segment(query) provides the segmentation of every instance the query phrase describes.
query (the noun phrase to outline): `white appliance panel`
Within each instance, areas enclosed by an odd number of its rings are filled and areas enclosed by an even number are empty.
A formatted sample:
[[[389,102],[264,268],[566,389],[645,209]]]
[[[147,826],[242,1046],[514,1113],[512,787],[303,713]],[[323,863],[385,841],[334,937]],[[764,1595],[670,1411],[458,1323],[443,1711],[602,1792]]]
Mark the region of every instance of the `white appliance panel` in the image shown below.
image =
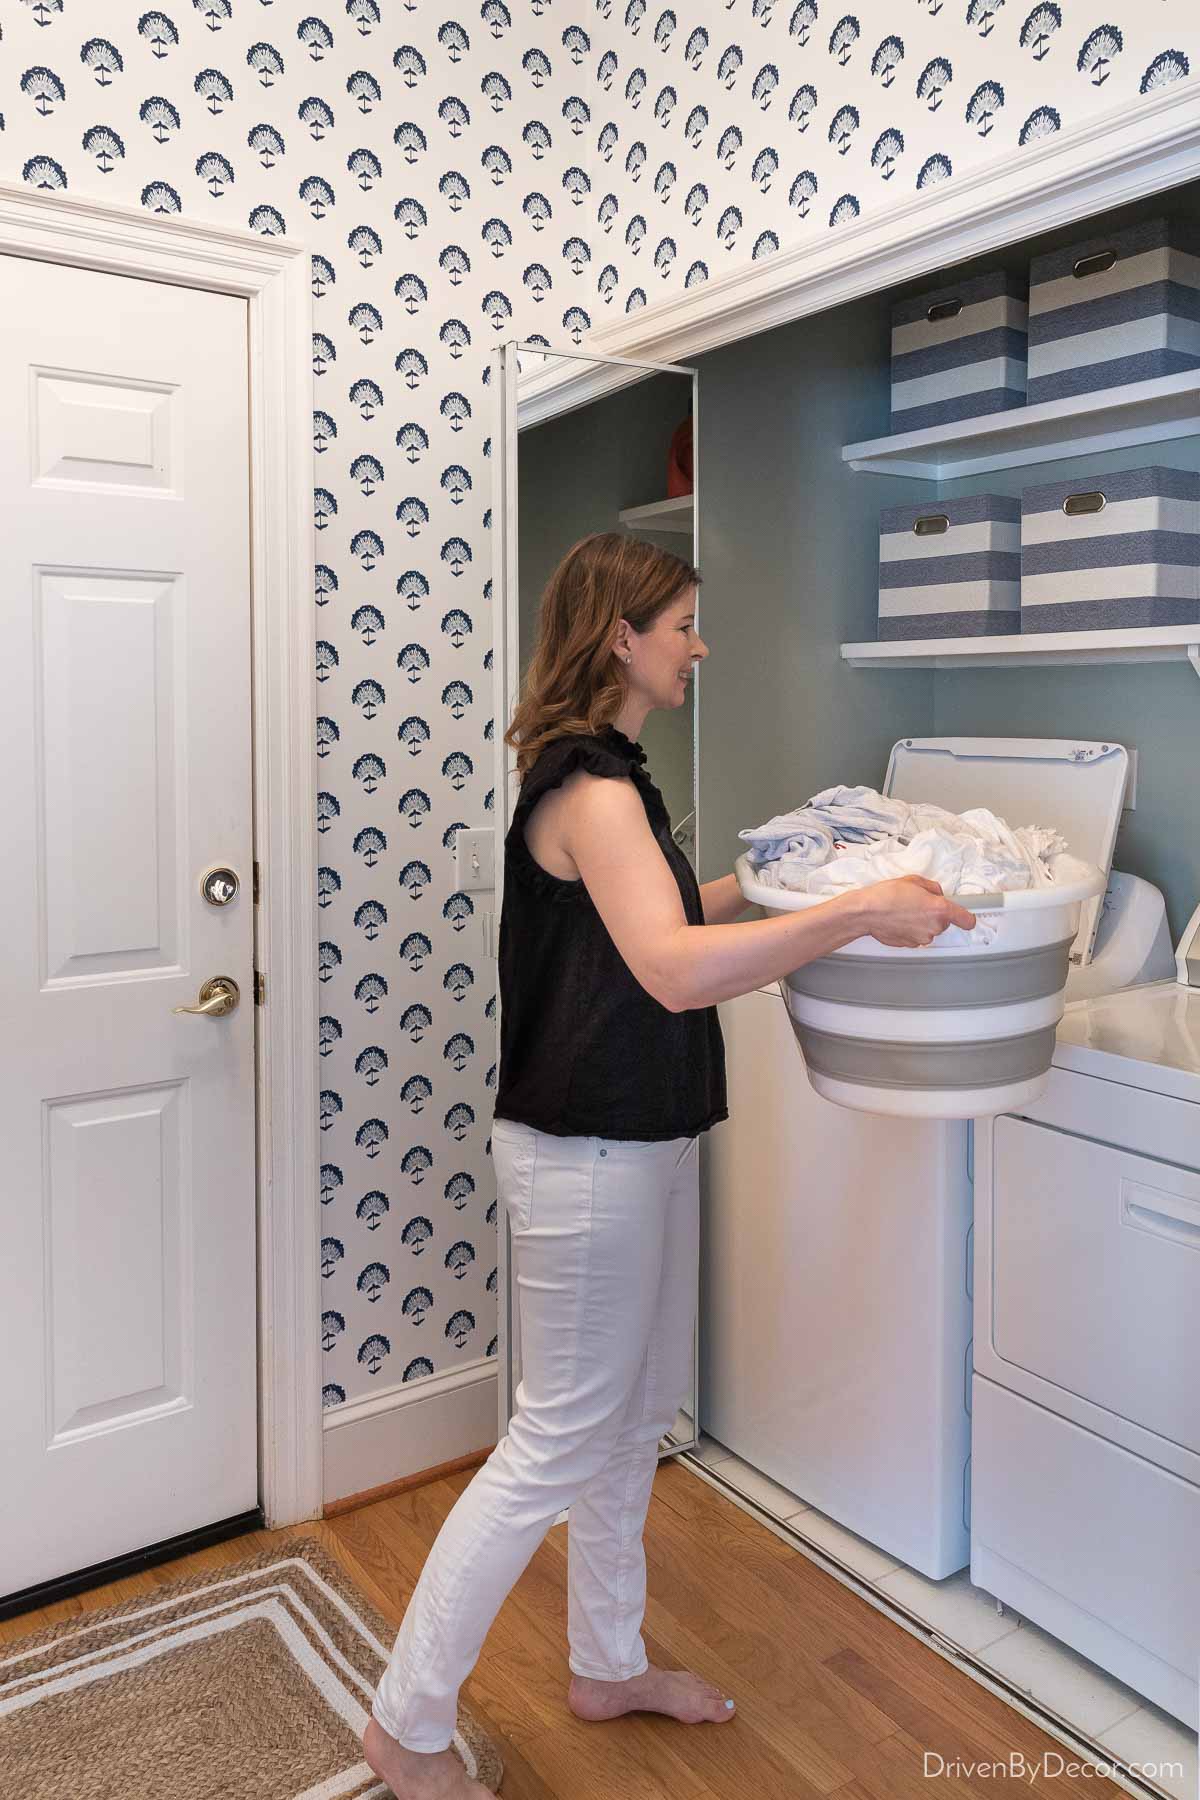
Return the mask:
[[[1137,1143],[1129,1131],[1141,1133],[1148,1153],[1197,1167],[1200,1133],[1200,1037],[1200,991],[1169,979],[1120,993],[1115,993],[1068,1007],[1057,1032],[1055,1066],[1139,1092],[1122,1098],[1121,1140],[1129,1145]],[[1030,1114],[1041,1117],[1041,1107],[1053,1104],[1054,1083]],[[1193,1111],[1169,1104],[1172,1098],[1188,1102]],[[1089,1083],[1076,1083],[1078,1090],[1099,1091]]]
[[[1001,1117],[994,1126],[991,1267],[991,1345],[999,1359],[1200,1455],[1200,1179],[1195,1172],[1017,1118]]]
[[[1062,834],[1072,854],[1109,873],[1130,771],[1129,753],[1112,743],[1061,740],[963,738],[929,739],[904,739],[893,747],[883,791],[902,800],[932,802],[956,813],[985,806],[1013,825],[1036,824],[1054,827]],[[1084,904],[1073,956],[1086,964],[1094,946],[1103,896]]]
[[[798,1051],[780,993],[759,990],[722,1004],[731,1117],[707,1135],[703,1186],[701,1427],[756,1468],[887,1552],[937,1579],[964,1566],[968,1556],[964,1490],[969,1443],[968,1399],[970,1314],[967,1275],[970,1210],[966,1126],[854,1114],[820,1099],[800,1076]]]
[[[1197,1724],[1197,1671],[1200,1653],[1200,1488],[986,1379],[975,1376],[971,1579],[1194,1729]]]
[[[1037,1250],[1038,1237],[1018,1255],[1015,1239],[1019,1226],[1030,1229],[1019,1191],[1011,1196],[1009,1164],[998,1193],[997,1121],[979,1122],[975,1132],[974,1370],[1189,1480],[1200,1483],[1200,1455],[1178,1435],[1167,1437],[1144,1421],[1147,1415],[1160,1427],[1164,1402],[1151,1391],[1143,1413],[1136,1386],[1125,1377],[1119,1400],[1124,1410],[1113,1410],[1114,1385],[1097,1390],[1094,1375],[1079,1379],[1078,1389],[1065,1381],[1077,1317],[1093,1306],[1099,1314],[1086,1328],[1096,1336],[1106,1323],[1117,1348],[1106,1350],[1106,1367],[1121,1362],[1128,1294],[1101,1308],[1087,1259],[1094,1253],[1114,1271],[1100,1206],[1089,1209],[1087,1191],[1055,1198],[1047,1217],[1057,1221],[1063,1207],[1077,1218],[1078,1231],[1068,1248]],[[1114,1154],[1166,1166],[1172,1177],[1186,1171],[1200,1147],[1200,1111],[1178,1099],[1055,1068],[1046,1095],[1028,1109],[1028,1129],[1043,1126],[1048,1150],[1060,1141],[1064,1160],[1058,1166],[1064,1186],[1082,1176],[1086,1163],[1076,1158],[1073,1147],[1105,1149],[1118,1134],[1123,1141]],[[992,1266],[998,1227],[1004,1235],[1009,1270],[1025,1271],[1040,1260],[1028,1324],[1021,1323],[1022,1292],[1000,1296],[1011,1333],[1003,1354],[996,1341],[994,1315],[999,1282]],[[1200,1257],[1180,1247],[1186,1268]],[[1010,1359],[1014,1343],[1025,1352],[1025,1360]],[[1137,1298],[1143,1307],[1154,1295]]]

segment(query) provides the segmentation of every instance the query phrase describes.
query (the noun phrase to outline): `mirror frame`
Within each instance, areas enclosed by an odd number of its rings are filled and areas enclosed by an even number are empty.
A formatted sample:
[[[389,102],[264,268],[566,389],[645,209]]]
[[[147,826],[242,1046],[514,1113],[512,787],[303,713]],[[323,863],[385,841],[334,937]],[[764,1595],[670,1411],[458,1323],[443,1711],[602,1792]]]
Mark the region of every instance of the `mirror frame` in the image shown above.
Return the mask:
[[[554,407],[552,384],[541,384],[535,417],[522,422],[522,384],[531,381],[518,367],[521,353],[630,370],[627,380],[607,381],[595,399],[655,374],[676,374],[691,380],[693,432],[693,566],[700,568],[699,372],[695,367],[592,354],[513,338],[494,347],[490,360],[493,428],[491,441],[492,497],[493,734],[494,740],[495,922],[488,939],[494,956],[504,879],[504,842],[512,820],[515,755],[504,742],[503,733],[519,699],[518,431],[589,405],[593,396],[568,396],[562,405]],[[497,1381],[498,1439],[504,1436],[515,1408],[514,1335],[511,1232],[507,1215],[498,1205],[498,1288]],[[694,1332],[690,1438],[669,1433],[659,1450],[659,1459],[695,1449],[699,1440],[700,1333],[698,1273]],[[700,667],[692,684],[692,810],[674,829],[693,821],[694,865],[699,878],[700,822],[698,802]],[[496,1041],[498,1070],[500,1002],[497,990]],[[697,595],[696,622],[699,628],[701,599]]]

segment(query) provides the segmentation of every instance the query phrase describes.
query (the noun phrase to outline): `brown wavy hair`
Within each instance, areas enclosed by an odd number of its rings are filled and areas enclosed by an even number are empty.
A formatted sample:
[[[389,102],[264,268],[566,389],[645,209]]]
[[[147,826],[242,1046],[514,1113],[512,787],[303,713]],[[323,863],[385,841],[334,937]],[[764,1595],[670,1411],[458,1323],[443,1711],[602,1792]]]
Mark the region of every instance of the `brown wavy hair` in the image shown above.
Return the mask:
[[[650,629],[662,611],[701,578],[695,568],[680,557],[625,534],[613,532],[587,535],[569,549],[549,579],[541,597],[535,642],[526,673],[523,691],[503,741],[517,751],[517,768],[522,777],[546,745],[561,736],[596,733],[616,719],[627,692],[615,650],[616,628],[623,617],[639,635]]]

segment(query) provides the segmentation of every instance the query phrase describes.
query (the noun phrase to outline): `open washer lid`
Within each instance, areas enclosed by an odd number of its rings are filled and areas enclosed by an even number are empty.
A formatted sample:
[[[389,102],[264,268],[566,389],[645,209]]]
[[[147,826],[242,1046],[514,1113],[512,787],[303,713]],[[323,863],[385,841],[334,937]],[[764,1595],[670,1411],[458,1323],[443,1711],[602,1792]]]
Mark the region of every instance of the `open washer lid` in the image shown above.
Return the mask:
[[[1013,826],[1035,824],[1057,828],[1073,855],[1098,866],[1108,878],[1129,777],[1130,759],[1126,748],[1112,743],[1059,740],[983,738],[905,738],[892,747],[883,793],[905,801],[933,803],[955,813],[986,806]],[[1084,904],[1071,960],[1084,965],[1091,960],[1103,895]]]

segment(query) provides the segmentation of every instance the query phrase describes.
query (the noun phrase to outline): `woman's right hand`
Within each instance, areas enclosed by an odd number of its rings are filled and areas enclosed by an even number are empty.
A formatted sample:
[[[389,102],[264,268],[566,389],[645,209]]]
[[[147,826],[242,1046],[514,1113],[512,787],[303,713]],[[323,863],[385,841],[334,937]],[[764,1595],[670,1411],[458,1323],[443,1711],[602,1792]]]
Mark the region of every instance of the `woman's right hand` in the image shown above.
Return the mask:
[[[971,931],[976,923],[976,916],[946,896],[938,883],[916,874],[882,882],[860,891],[859,896],[867,908],[867,934],[889,947],[925,948],[952,924]]]

